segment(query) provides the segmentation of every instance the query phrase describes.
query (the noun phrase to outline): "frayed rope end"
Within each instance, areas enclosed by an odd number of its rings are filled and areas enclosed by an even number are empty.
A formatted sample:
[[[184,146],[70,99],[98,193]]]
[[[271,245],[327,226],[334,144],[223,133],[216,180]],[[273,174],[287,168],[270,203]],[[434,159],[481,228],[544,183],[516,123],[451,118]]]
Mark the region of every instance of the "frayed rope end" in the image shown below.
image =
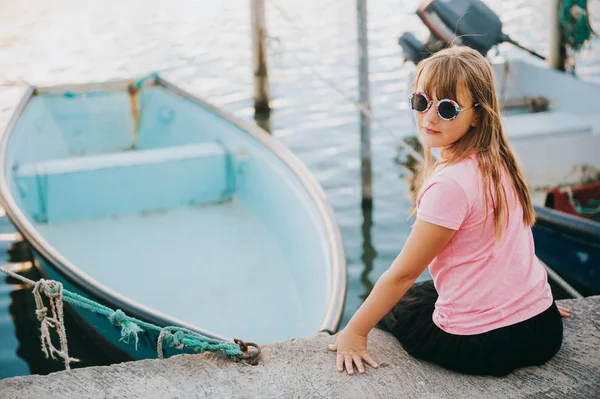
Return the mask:
[[[109,319],[112,324],[121,327],[121,338],[120,340],[126,343],[129,343],[132,336],[135,340],[135,347],[137,351],[138,341],[139,343],[138,333],[143,332],[143,329],[134,322],[129,319],[124,312],[118,309],[109,316]]]

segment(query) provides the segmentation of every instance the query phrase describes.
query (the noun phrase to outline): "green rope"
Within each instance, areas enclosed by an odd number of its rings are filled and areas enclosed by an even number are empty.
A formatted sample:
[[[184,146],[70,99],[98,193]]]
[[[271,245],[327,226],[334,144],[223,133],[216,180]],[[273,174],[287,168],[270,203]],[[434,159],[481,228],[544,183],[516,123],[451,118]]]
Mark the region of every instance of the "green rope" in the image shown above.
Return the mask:
[[[156,79],[158,78],[158,74],[157,72],[153,72],[144,77],[141,78],[136,81],[133,86],[136,89],[140,89],[145,82],[152,79]]]
[[[242,356],[243,354],[238,345],[217,339],[207,337],[193,331],[174,326],[170,326],[162,328],[158,326],[128,316],[119,309],[115,311],[107,307],[97,303],[89,299],[67,290],[63,290],[63,297],[65,301],[88,310],[106,316],[114,324],[121,327],[121,340],[128,343],[131,338],[135,339],[137,351],[138,338],[137,334],[145,329],[160,333],[164,331],[168,332],[165,336],[165,340],[169,346],[180,349],[184,347],[191,349],[197,353],[208,351],[221,353],[235,360]]]
[[[121,327],[121,341],[128,343],[131,336],[135,337],[135,346],[137,351],[138,339],[137,334],[143,331],[138,325],[134,323],[127,319],[126,314],[119,309],[109,316],[109,320],[113,325]]]
[[[587,4],[587,0],[562,0],[560,4],[559,13],[559,21],[563,28],[566,42],[574,51],[579,51],[584,44],[589,40],[594,33],[590,25]]]
[[[121,341],[128,343],[134,338],[137,351],[138,333],[147,330],[159,333],[159,338],[157,343],[158,357],[163,358],[162,347],[164,341],[171,347],[178,349],[188,348],[197,353],[208,351],[220,353],[236,361],[241,359],[248,358],[237,343],[229,342],[205,336],[193,331],[175,326],[160,327],[128,316],[118,308],[116,311],[82,296],[64,289],[58,281],[50,291],[50,295],[57,294],[55,286],[59,286],[61,299],[71,304],[107,317],[111,323],[121,328]],[[36,282],[0,266],[0,271],[27,284],[35,286],[45,281]],[[253,356],[249,356],[253,362]],[[49,279],[46,283],[53,281]]]

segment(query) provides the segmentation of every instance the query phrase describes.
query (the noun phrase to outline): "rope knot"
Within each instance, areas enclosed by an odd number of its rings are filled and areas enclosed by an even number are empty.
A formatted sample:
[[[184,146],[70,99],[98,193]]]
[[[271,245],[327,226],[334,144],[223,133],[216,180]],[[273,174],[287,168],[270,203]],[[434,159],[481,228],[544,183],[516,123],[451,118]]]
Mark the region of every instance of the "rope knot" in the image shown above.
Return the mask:
[[[166,341],[167,345],[179,349],[183,349],[185,345],[182,340],[189,338],[185,331],[173,326],[171,326],[162,328],[159,336],[157,342],[157,350],[159,359],[163,359],[163,341]]]
[[[109,317],[109,320],[113,325],[120,326],[127,320],[127,317],[125,313],[119,309],[118,309],[112,313]]]
[[[53,280],[47,280],[41,279],[34,283],[33,293],[35,301],[36,307],[35,313],[40,323],[40,331],[41,347],[46,357],[55,358],[55,354],[64,359],[66,370],[70,369],[70,363],[79,361],[78,359],[72,358],[68,355],[67,339],[64,325],[63,306],[63,287],[61,283]],[[55,329],[60,341],[60,349],[57,349],[54,345],[51,338],[51,329]],[[43,296],[46,297],[52,312],[52,317],[48,317],[48,308],[44,303]]]
[[[45,294],[49,298],[62,298],[63,294],[63,290],[62,283],[52,280],[47,280],[41,279],[35,284],[41,292]]]
[[[42,322],[45,318],[46,320],[48,308],[46,307],[42,307],[42,308],[37,309],[36,308],[35,313],[36,314],[38,321]]]
[[[179,349],[183,348],[183,340],[185,337],[185,335],[183,331],[179,330],[175,334],[171,334],[167,335],[166,340],[167,338],[167,343],[171,346]]]
[[[206,351],[206,350],[209,346],[210,345],[206,342],[200,342],[196,350],[198,352],[202,352]]]
[[[121,328],[121,339],[119,340],[129,343],[130,338],[134,337],[135,341],[136,349],[139,341],[138,334],[143,331],[132,319],[130,319],[122,310],[118,309],[108,316],[110,322],[114,325]]]

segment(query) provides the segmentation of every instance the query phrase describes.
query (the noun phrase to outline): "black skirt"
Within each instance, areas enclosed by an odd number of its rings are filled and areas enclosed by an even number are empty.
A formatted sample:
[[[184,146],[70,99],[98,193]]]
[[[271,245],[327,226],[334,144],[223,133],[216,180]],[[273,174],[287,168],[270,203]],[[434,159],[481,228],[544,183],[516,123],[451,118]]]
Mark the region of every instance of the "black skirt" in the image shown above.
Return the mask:
[[[415,358],[435,363],[448,369],[466,374],[503,376],[520,367],[544,364],[556,354],[561,347],[563,336],[563,326],[561,317],[555,303],[543,312],[523,322],[474,335],[458,335],[447,333],[440,328],[431,320],[438,294],[431,280],[413,285],[399,302],[379,323],[378,327],[393,334],[408,353]]]

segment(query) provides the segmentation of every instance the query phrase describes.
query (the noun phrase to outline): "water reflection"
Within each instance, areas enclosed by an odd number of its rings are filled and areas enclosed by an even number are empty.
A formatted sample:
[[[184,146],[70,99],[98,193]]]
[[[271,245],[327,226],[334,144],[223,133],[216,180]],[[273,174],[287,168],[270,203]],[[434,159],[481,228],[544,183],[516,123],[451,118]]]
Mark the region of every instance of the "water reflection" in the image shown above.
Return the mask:
[[[372,272],[374,263],[377,253],[372,241],[371,231],[373,223],[373,206],[371,202],[367,204],[363,203],[362,208],[363,221],[362,226],[362,235],[363,239],[362,248],[362,254],[361,259],[364,265],[361,275],[361,282],[364,288],[364,293],[359,297],[364,301],[371,291],[374,285],[373,281],[371,280],[370,273]]]
[[[421,171],[422,163],[406,151],[402,146],[398,146],[397,154],[394,158],[394,162],[398,165],[403,166],[403,167],[399,175],[399,179],[403,179],[409,183],[409,191],[405,194],[410,198],[414,206],[416,199],[416,194],[415,189],[418,182],[418,178]],[[423,149],[421,144],[417,136],[409,136],[403,140],[418,153],[422,153]]]

